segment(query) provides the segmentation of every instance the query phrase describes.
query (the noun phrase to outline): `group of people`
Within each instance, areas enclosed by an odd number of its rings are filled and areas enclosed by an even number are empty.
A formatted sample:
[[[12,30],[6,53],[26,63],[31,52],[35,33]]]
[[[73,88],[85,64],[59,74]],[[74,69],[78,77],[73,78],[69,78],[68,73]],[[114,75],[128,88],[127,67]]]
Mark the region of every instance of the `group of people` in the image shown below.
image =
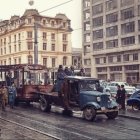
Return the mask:
[[[119,105],[119,109],[125,110],[125,103],[126,91],[124,87],[124,85],[120,85],[122,86],[118,85],[117,88],[118,88],[116,96],[116,101]]]
[[[0,98],[2,109],[2,111],[5,111],[6,110],[6,106],[9,104],[11,108],[13,108],[15,103],[15,99],[17,94],[16,89],[14,84],[13,82],[11,86],[7,86],[7,87],[3,84],[0,85]]]
[[[60,92],[61,86],[63,82],[65,77],[68,76],[74,76],[75,75],[74,68],[73,66],[69,67],[71,68],[65,67],[65,70],[62,65],[59,65],[58,71],[57,72],[56,87],[56,91]],[[85,76],[85,73],[83,68],[82,67],[77,75],[80,76]]]

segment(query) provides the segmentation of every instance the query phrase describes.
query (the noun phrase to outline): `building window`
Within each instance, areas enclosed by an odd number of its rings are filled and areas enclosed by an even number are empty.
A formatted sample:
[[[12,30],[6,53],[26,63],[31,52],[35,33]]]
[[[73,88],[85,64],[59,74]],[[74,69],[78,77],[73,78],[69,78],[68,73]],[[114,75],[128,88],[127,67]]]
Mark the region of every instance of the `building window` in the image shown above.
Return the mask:
[[[126,6],[133,4],[134,4],[134,0],[121,0],[121,7]]]
[[[108,0],[106,3],[106,11],[115,10],[113,9],[117,8],[117,1],[115,0]]]
[[[121,55],[117,55],[117,62],[121,62]]]
[[[28,24],[31,24],[32,23],[32,19],[30,18],[28,18]]]
[[[129,54],[125,54],[124,56],[123,54],[123,60],[125,61],[129,61]]]
[[[55,40],[55,34],[53,32],[51,35],[51,40]]]
[[[99,42],[97,43],[93,43],[93,51],[96,50],[103,49],[103,42]]]
[[[1,47],[1,55],[3,55],[3,49]]]
[[[126,67],[125,65],[125,70],[139,70],[139,65],[127,65]]]
[[[100,58],[95,58],[95,62],[96,64],[100,64]]]
[[[33,58],[30,54],[28,57],[28,64],[33,64]]]
[[[118,13],[114,13],[106,15],[106,23],[111,23],[119,21],[118,20]]]
[[[52,58],[52,67],[55,67],[56,59],[54,58]]]
[[[121,41],[122,46],[135,44],[135,37],[133,36],[130,37],[122,38]]]
[[[19,64],[21,64],[21,58],[19,58]]]
[[[6,54],[6,47],[4,47],[4,54]]]
[[[51,47],[51,51],[55,51],[55,44],[52,44]]]
[[[113,58],[115,57],[112,56],[108,56],[108,63],[112,63],[113,62]]]
[[[19,32],[18,37],[19,41],[21,38],[21,34]]]
[[[63,51],[66,52],[67,50],[67,45],[65,44],[63,44]]]
[[[21,51],[21,44],[17,45],[19,46],[19,51]]]
[[[128,23],[122,24],[121,27],[121,32],[122,34],[126,34],[132,32],[136,31],[135,30],[135,23],[134,22],[130,22]]]
[[[11,46],[9,46],[9,53],[11,53]]]
[[[43,50],[47,50],[47,43],[43,43]]]
[[[105,67],[99,67],[98,69],[97,67],[97,72],[107,72],[107,68]]]
[[[93,19],[93,27],[103,26],[103,17],[101,16],[102,17],[98,17]]]
[[[134,53],[133,56],[133,61],[137,61],[138,59],[138,53]]]
[[[100,5],[96,5],[92,7],[93,15],[95,15],[99,14],[103,12],[103,4],[98,4]]]
[[[67,65],[67,57],[63,57],[63,65]]]
[[[67,34],[63,34],[62,40],[65,41],[67,41]]]
[[[106,28],[106,36],[109,37],[115,36],[118,35],[118,26],[114,26]]]
[[[17,64],[17,61],[15,57],[14,62],[14,64]]]
[[[103,29],[99,30],[93,31],[93,40],[94,40],[98,39],[103,38]]]
[[[84,13],[84,20],[86,20],[90,19],[90,11],[88,10],[87,9]]]
[[[87,0],[86,1],[85,0],[83,4],[85,5],[83,5],[85,9],[86,8],[90,6],[90,2],[91,1]]]
[[[55,23],[54,21],[51,21],[51,26],[54,27]]]
[[[32,50],[33,48],[33,43],[31,42],[27,42],[28,50]]]
[[[129,8],[121,11],[121,19],[123,20],[131,18],[135,17],[134,16],[134,7],[130,8]]]
[[[16,45],[14,45],[14,52],[18,51],[17,50]]]
[[[47,66],[47,58],[43,58],[43,65],[46,66]]]
[[[9,36],[9,43],[11,43],[11,36]]]
[[[118,47],[118,39],[114,39],[116,40],[112,40],[106,41],[106,48],[111,48]]]
[[[114,67],[110,67],[110,71],[117,71],[115,72],[119,71],[122,71],[122,67],[120,66],[112,66]]]
[[[16,42],[16,35],[14,35],[14,42]]]
[[[32,37],[32,31],[28,31],[27,34],[27,38],[31,39]]]
[[[11,65],[11,58],[9,58],[9,65]]]
[[[85,34],[84,37],[84,42],[90,42],[90,34],[88,33],[89,34]]]
[[[47,33],[45,32],[43,32],[43,39],[47,39]]]
[[[46,25],[46,20],[43,20],[43,25]]]
[[[138,29],[140,32],[140,20],[138,20]]]

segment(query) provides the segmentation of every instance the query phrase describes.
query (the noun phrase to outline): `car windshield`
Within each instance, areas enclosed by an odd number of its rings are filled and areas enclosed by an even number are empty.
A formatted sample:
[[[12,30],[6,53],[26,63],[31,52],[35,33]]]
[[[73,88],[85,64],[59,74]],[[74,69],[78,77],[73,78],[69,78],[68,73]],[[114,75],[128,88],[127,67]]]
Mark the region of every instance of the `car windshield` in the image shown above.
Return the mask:
[[[98,81],[92,80],[84,80],[80,82],[80,90],[85,91],[93,91],[94,89],[94,91],[98,89],[96,88],[100,86],[100,85]]]

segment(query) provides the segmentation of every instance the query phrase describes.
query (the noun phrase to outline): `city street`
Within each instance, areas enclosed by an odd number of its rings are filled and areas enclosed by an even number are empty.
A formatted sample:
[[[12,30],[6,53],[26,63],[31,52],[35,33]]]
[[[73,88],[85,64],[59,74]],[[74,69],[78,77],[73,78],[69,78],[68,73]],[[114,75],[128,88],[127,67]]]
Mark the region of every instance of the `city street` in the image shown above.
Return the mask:
[[[46,113],[42,112],[38,109],[32,106],[28,107],[24,105],[19,105],[21,106],[17,107],[13,110],[9,109],[8,107],[6,112],[1,112],[0,118],[1,132],[1,139],[50,139],[65,139],[63,140],[72,139],[78,139],[82,140],[93,139],[139,139],[140,133],[140,122],[137,120],[129,118],[119,117],[118,117],[114,120],[109,120],[103,115],[97,116],[97,119],[93,122],[88,122],[84,120],[80,117],[79,113],[74,113],[74,117],[69,117],[63,116],[60,112],[61,109],[53,107],[51,113]]]

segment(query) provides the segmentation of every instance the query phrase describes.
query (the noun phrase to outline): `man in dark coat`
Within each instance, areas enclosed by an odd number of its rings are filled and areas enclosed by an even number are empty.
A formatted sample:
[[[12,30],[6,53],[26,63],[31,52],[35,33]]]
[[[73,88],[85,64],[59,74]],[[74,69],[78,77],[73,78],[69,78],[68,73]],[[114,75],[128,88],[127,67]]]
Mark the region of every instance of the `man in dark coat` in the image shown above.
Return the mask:
[[[121,84],[121,105],[123,110],[127,109],[125,107],[125,103],[126,91],[123,84],[122,86]]]
[[[116,97],[116,101],[119,105],[119,110],[121,107],[121,102],[122,98],[121,100],[122,93],[121,95],[121,88],[119,84],[117,87],[118,88],[117,91]]]

